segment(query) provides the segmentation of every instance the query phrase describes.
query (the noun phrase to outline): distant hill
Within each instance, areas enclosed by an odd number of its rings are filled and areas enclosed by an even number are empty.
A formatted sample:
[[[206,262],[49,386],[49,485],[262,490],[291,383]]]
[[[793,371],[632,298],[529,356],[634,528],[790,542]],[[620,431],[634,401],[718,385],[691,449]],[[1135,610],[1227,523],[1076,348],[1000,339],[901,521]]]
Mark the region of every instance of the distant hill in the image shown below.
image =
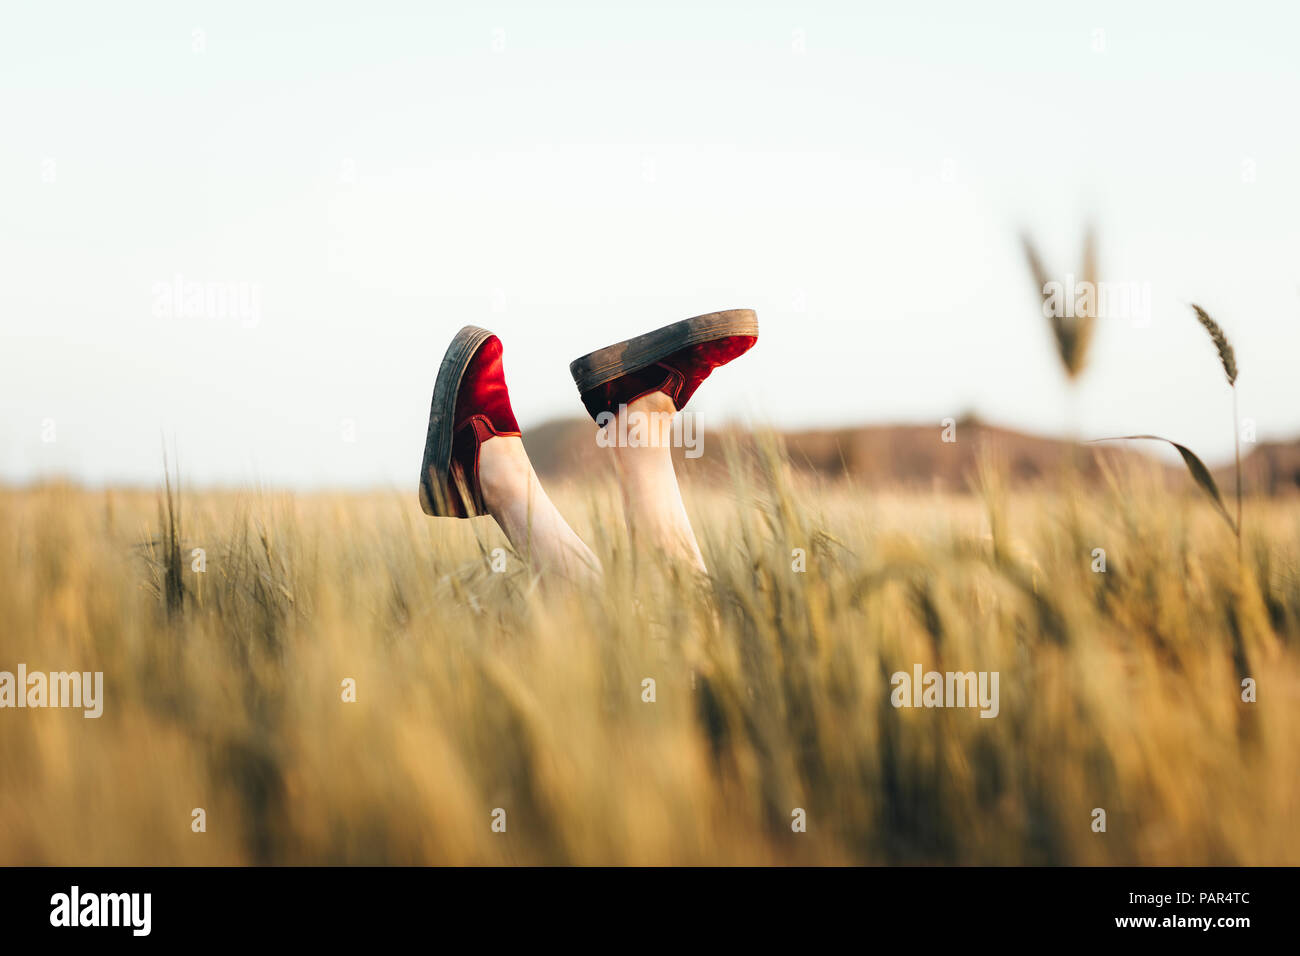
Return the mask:
[[[1273,496],[1300,493],[1300,439],[1289,442],[1265,442],[1243,447],[1243,485],[1247,492]],[[1229,464],[1214,468],[1215,478],[1224,490],[1233,487],[1233,467]]]
[[[1013,485],[1027,486],[1058,474],[1073,454],[1079,472],[1088,480],[1101,480],[1103,462],[1138,462],[1164,473],[1171,483],[1190,481],[1181,467],[1163,464],[1138,443],[1102,446],[1082,444],[1002,428],[968,417],[957,422],[954,442],[943,442],[939,425],[877,425],[777,432],[796,469],[831,479],[847,477],[869,486],[963,491],[985,448],[1005,464]],[[539,475],[550,479],[577,480],[612,470],[612,456],[596,444],[595,426],[589,419],[555,420],[529,430],[524,441]],[[1243,478],[1247,492],[1274,495],[1300,493],[1300,441],[1285,443],[1260,443],[1243,449]],[[689,479],[709,479],[725,464],[724,445],[733,441],[740,449],[752,449],[756,436],[737,427],[703,434],[703,456],[687,460],[680,449],[673,449],[679,473]],[[1209,463],[1225,495],[1234,487],[1232,463]]]

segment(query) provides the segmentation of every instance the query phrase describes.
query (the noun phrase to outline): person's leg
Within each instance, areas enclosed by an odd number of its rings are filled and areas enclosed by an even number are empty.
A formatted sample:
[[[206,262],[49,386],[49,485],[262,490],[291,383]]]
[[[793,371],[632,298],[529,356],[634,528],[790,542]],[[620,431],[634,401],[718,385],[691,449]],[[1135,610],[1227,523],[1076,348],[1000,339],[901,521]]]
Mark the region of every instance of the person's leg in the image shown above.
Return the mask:
[[[707,569],[684,506],[671,457],[671,434],[673,417],[677,412],[672,398],[663,392],[657,391],[636,399],[616,412],[614,420],[606,426],[611,435],[627,434],[636,437],[626,442],[612,441],[616,468],[622,485],[626,520],[634,547],[656,551],[684,560],[705,573]]]
[[[677,556],[701,571],[708,571],[684,507],[671,458],[672,416],[679,414],[701,383],[719,367],[747,352],[758,339],[757,317],[752,310],[731,310],[694,317],[584,355],[571,363],[570,370],[589,415],[606,431],[604,444],[612,445],[624,495],[625,513],[634,545]]]
[[[499,338],[484,329],[468,325],[455,336],[442,358],[434,388],[420,478],[419,498],[422,509],[432,516],[464,518],[491,513],[517,552],[542,569],[578,580],[599,577],[599,561],[568,525],[542,489],[522,444],[521,433],[511,406],[502,360],[503,349]]]
[[[485,441],[480,448],[479,479],[484,503],[517,552],[525,556],[541,569],[558,572],[570,578],[600,577],[600,561],[568,524],[542,487],[519,437],[498,436]]]

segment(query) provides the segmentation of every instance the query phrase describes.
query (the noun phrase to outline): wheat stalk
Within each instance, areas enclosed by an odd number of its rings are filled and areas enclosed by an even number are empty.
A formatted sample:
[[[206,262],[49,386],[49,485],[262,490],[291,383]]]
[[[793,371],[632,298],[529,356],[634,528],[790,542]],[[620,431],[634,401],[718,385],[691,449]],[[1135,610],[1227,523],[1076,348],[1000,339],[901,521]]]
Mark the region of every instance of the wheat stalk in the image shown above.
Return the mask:
[[[1242,556],[1241,524],[1242,520],[1242,479],[1237,394],[1235,387],[1238,371],[1234,350],[1224,331],[1212,317],[1199,305],[1191,305],[1198,320],[1208,333],[1218,353],[1222,367],[1228,382],[1233,391],[1233,411],[1236,499],[1236,532],[1238,544],[1239,564]]]
[[[1230,386],[1235,387],[1238,371],[1233,348],[1222,329],[1209,315],[1203,308],[1195,304],[1190,305],[1195,313],[1199,322],[1206,330],[1210,336],[1218,352],[1222,366]]]
[[[1053,311],[1047,315],[1059,356],[1068,379],[1073,383],[1083,370],[1094,331],[1097,313],[1095,299],[1094,307],[1082,315],[1065,316]],[[1027,234],[1022,234],[1021,239],[1028,266],[1044,303],[1050,298],[1046,288],[1051,280],[1033,243]],[[1095,232],[1090,226],[1085,234],[1083,260],[1080,279],[1093,284],[1095,291],[1097,279],[1097,260]]]

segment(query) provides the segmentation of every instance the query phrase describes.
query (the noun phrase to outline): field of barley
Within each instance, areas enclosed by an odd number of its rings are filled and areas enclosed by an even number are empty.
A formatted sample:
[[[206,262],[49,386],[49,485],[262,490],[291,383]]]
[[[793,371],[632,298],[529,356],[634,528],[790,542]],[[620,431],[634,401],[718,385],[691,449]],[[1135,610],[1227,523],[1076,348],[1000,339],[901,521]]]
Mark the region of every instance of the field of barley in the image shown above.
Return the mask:
[[[1034,489],[1011,490],[993,453],[966,494],[898,492],[797,477],[771,442],[732,456],[729,482],[684,490],[711,574],[703,579],[629,550],[617,487],[600,483],[552,488],[555,500],[606,565],[597,590],[534,577],[520,553],[493,568],[492,549],[509,547],[491,521],[428,520],[412,488],[364,495],[196,491],[90,490],[55,483],[0,491],[0,669],[103,671],[104,715],[88,720],[77,710],[0,709],[0,864],[1300,864],[1300,503],[1247,499],[1241,562],[1232,532],[1192,486],[1177,493],[1138,466],[1111,470],[1105,483],[1083,487],[1067,471]],[[889,675],[923,669],[1000,673],[999,715],[984,720],[975,709],[895,709]],[[1243,679],[1255,680],[1256,701],[1243,701]]]

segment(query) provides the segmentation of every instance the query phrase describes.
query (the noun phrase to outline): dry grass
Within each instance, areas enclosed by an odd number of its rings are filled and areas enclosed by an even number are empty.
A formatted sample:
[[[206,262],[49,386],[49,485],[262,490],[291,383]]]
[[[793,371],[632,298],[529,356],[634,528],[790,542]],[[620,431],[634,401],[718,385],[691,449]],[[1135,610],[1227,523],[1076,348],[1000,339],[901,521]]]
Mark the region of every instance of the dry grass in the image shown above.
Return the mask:
[[[491,573],[484,551],[506,544],[491,523],[426,520],[411,493],[366,496],[188,493],[173,518],[155,494],[48,487],[0,492],[0,669],[103,670],[107,704],[98,721],[67,710],[0,710],[0,862],[53,864],[308,863],[1300,863],[1295,794],[1300,775],[1300,506],[1253,501],[1241,568],[1225,525],[1195,497],[1174,498],[1144,473],[1113,474],[1108,490],[1006,493],[991,458],[973,496],[888,495],[843,486],[793,489],[786,465],[771,453],[733,469],[732,487],[687,490],[713,577],[701,583],[627,555],[615,488],[556,489],[556,499],[607,564],[605,587],[589,593],[536,581],[515,559],[505,574]],[[916,664],[939,670],[999,670],[1001,715],[988,721],[972,710],[894,710],[888,675]],[[1241,677],[1259,681],[1258,703],[1241,702]],[[790,832],[794,807],[808,811],[808,833]],[[1092,808],[1108,810],[1108,832],[1091,832]],[[207,833],[191,833],[192,808],[207,810]],[[207,572],[190,571],[190,550],[206,548]],[[356,679],[358,702],[342,703],[340,682]],[[1089,571],[1096,547],[1107,549],[1107,573]],[[807,573],[791,572],[794,547],[807,550]],[[491,812],[506,809],[508,832],[492,833]],[[642,679],[656,679],[657,702],[642,702]]]

